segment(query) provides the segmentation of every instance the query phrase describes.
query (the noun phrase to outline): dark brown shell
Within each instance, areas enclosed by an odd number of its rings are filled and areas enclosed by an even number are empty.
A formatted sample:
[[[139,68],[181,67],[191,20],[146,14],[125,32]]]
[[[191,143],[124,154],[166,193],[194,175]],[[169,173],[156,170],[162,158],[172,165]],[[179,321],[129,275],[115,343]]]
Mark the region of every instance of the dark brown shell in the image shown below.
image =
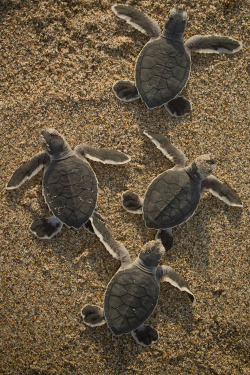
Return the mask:
[[[154,275],[146,272],[136,267],[132,267],[118,272],[110,282],[107,288],[104,301],[104,312],[107,323],[114,335],[119,335],[124,333],[128,333],[137,328],[151,315],[158,301],[159,289],[158,283]]]
[[[51,161],[46,170],[44,175],[43,186],[43,192],[45,200],[53,214],[60,220],[69,227],[80,228],[89,218],[92,214],[96,206],[98,189],[96,176],[88,163],[76,156],[73,155],[65,159]]]
[[[154,179],[150,185],[145,195],[143,210],[143,216],[147,227],[157,229],[171,228],[180,224],[188,219],[193,214],[197,207],[201,196],[200,183],[196,180],[192,179],[185,170],[168,170]]]
[[[149,41],[142,50],[137,60],[135,71],[135,76],[136,86],[141,97],[148,107],[151,108],[157,107],[167,103],[178,95],[186,84],[189,77],[190,67],[191,62],[189,54],[186,50],[183,42],[168,40],[162,36],[154,40]]]

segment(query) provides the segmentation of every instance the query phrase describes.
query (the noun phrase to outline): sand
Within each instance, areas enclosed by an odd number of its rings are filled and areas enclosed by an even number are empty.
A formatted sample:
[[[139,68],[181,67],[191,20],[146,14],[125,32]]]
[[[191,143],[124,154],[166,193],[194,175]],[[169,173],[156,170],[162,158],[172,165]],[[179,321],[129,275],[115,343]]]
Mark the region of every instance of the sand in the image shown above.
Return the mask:
[[[110,87],[118,79],[132,79],[136,57],[148,38],[115,16],[111,10],[112,2],[105,0],[26,0],[1,0],[0,4],[1,66],[0,127],[2,176],[1,181],[1,308],[0,375],[115,374],[217,374],[224,375],[249,374],[248,274],[249,270],[247,247],[248,243],[248,169],[247,158],[249,154],[248,107],[249,91],[248,8],[247,1],[182,1],[190,17],[184,38],[197,34],[218,33],[228,35],[244,42],[243,50],[233,55],[214,55],[192,54],[192,73],[183,94],[192,101],[192,113],[181,119],[171,118],[163,107],[149,111],[141,101],[125,104],[116,99]],[[146,228],[140,216],[127,213],[121,206],[121,193],[130,188],[142,196],[153,177],[173,166],[142,132],[147,130],[164,134],[185,153],[189,162],[199,155],[212,152],[218,159],[215,175],[236,189],[244,204],[243,208],[230,207],[210,194],[205,193],[195,214],[190,220],[174,230],[174,245],[161,262],[170,265],[186,279],[196,298],[196,305],[192,307],[186,295],[166,283],[162,283],[158,306],[148,322],[159,331],[159,342],[148,348],[137,345],[130,334],[114,338],[107,326],[92,328],[83,323],[80,312],[85,303],[102,305],[106,285],[119,267],[119,262],[111,257],[97,238],[83,229],[77,231],[64,226],[60,233],[50,241],[37,239],[28,229],[34,218],[48,215],[49,211],[42,197],[42,172],[15,191],[6,191],[5,187],[14,170],[22,163],[41,150],[39,143],[39,129],[52,126],[64,135],[72,148],[81,143],[121,150],[131,156],[131,162],[124,166],[110,166],[91,162],[99,181],[98,211],[106,218],[107,226],[114,237],[125,245],[134,261],[143,244],[155,237],[155,231]],[[162,28],[169,10],[175,5],[175,1],[158,1],[143,0],[127,2],[142,9],[156,19]]]

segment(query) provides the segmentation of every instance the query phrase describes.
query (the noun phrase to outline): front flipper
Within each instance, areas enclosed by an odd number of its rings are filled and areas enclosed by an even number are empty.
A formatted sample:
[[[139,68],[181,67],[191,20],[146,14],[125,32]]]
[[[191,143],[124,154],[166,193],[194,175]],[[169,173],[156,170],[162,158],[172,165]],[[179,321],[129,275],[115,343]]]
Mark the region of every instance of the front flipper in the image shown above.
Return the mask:
[[[141,325],[140,327],[135,330],[131,332],[132,337],[134,338],[137,343],[143,346],[149,346],[152,344],[157,342],[159,338],[158,332],[155,329],[148,325]]]
[[[131,262],[130,261],[130,256],[126,248],[112,237],[105,225],[103,221],[98,218],[97,216],[93,215],[90,219],[94,232],[98,237],[105,247],[108,252],[116,259],[120,260],[122,264]]]
[[[78,145],[75,149],[76,154],[80,156],[84,156],[84,157],[94,161],[98,161],[104,164],[112,164],[117,165],[124,164],[130,161],[132,159],[124,153],[116,150],[107,149],[103,148],[99,148],[99,149],[91,147],[85,144],[81,144],[83,145]]]
[[[81,311],[81,314],[83,318],[84,323],[89,326],[93,327],[98,326],[105,324],[104,309],[99,307],[95,305],[85,305]]]
[[[114,5],[111,9],[118,17],[124,19],[128,23],[143,33],[151,37],[159,37],[161,34],[161,30],[157,22],[140,10],[128,5]]]
[[[193,293],[189,290],[188,284],[174,269],[169,266],[162,265],[157,268],[157,273],[156,275],[158,279],[164,281],[168,282],[175,287],[179,289],[179,290],[187,293],[193,304],[195,300]]]
[[[195,35],[190,38],[185,42],[185,46],[191,51],[202,53],[221,53],[232,54],[242,49],[242,43],[232,38],[226,36],[214,35]]]
[[[50,159],[47,153],[43,152],[39,152],[41,153],[38,153],[28,161],[24,163],[15,171],[10,179],[7,184],[6,189],[8,190],[15,189],[21,186],[26,180],[30,179],[38,173]]]
[[[170,101],[166,104],[164,104],[165,107],[171,116],[179,117],[183,116],[189,112],[191,111],[191,104],[188,100],[183,97],[179,97],[179,96]]]
[[[160,239],[166,251],[168,251],[172,248],[173,244],[173,242],[172,229],[170,228],[166,229],[162,229],[157,232],[155,239]]]
[[[92,225],[90,218],[84,225],[84,227],[89,233],[94,234],[95,234],[95,232]],[[97,218],[98,219],[104,223],[105,223],[105,220],[98,212],[94,211],[93,214],[93,216],[96,216]]]
[[[143,199],[136,194],[131,191],[128,190],[122,194],[122,205],[126,211],[136,214],[142,214]]]
[[[183,167],[185,166],[186,158],[183,152],[176,147],[172,145],[170,141],[163,136],[159,134],[147,131],[144,131],[144,134],[149,137],[151,141],[155,144],[157,148],[177,166],[179,167]]]
[[[112,87],[112,89],[116,97],[120,100],[126,102],[130,102],[136,100],[140,98],[140,96],[136,87],[134,83],[130,81],[126,80],[122,80],[115,82],[115,83]]]
[[[242,207],[243,206],[242,202],[240,198],[237,194],[235,190],[234,190],[230,187],[216,178],[215,176],[211,175],[202,181],[202,189],[207,190],[230,206]]]
[[[31,232],[36,235],[39,239],[50,239],[56,235],[61,229],[63,224],[60,220],[53,216],[49,218],[43,218],[35,219],[32,223],[30,227]]]

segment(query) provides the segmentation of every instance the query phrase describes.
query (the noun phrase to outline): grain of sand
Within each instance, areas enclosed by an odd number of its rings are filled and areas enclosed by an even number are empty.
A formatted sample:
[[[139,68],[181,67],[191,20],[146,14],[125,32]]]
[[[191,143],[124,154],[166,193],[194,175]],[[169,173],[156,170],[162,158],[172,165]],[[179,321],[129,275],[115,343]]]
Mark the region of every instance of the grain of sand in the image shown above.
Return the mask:
[[[148,39],[123,21],[116,18],[111,9],[112,2],[105,0],[1,0],[0,4],[1,72],[0,123],[2,177],[1,182],[1,314],[0,375],[101,374],[217,374],[224,375],[249,374],[248,297],[247,291],[249,270],[247,253],[248,143],[249,58],[247,33],[249,8],[246,1],[182,1],[188,13],[189,21],[185,36],[214,33],[225,34],[240,40],[245,44],[242,50],[234,55],[215,55],[193,54],[191,77],[183,93],[192,101],[193,109],[190,115],[180,119],[171,118],[163,107],[149,111],[141,101],[125,104],[117,100],[110,89],[117,79],[133,79],[133,70],[137,55]],[[210,194],[204,194],[196,214],[186,223],[174,230],[174,248],[164,256],[163,263],[170,265],[185,277],[197,299],[196,306],[192,309],[187,297],[165,283],[162,287],[158,305],[149,322],[160,334],[159,342],[148,349],[137,345],[130,335],[113,338],[107,326],[92,328],[84,326],[79,311],[86,302],[102,305],[106,285],[119,267],[119,262],[111,258],[98,239],[82,229],[78,231],[64,227],[60,233],[50,241],[36,239],[28,229],[33,218],[49,215],[41,193],[42,172],[15,191],[6,192],[5,185],[15,169],[41,149],[38,140],[39,130],[44,127],[53,127],[63,134],[72,147],[85,142],[95,146],[119,149],[131,155],[132,161],[125,166],[104,166],[96,162],[91,162],[99,181],[100,188],[98,210],[106,219],[107,225],[114,237],[126,246],[133,261],[145,242],[154,238],[156,232],[146,229],[140,217],[125,212],[121,206],[120,196],[122,191],[131,189],[143,196],[149,181],[171,164],[142,133],[145,129],[169,136],[173,143],[184,151],[189,161],[202,153],[214,153],[218,159],[215,175],[236,189],[244,202],[244,209],[230,207]],[[161,1],[140,0],[127,2],[142,9],[156,19],[162,27],[169,10],[175,5],[175,1]]]

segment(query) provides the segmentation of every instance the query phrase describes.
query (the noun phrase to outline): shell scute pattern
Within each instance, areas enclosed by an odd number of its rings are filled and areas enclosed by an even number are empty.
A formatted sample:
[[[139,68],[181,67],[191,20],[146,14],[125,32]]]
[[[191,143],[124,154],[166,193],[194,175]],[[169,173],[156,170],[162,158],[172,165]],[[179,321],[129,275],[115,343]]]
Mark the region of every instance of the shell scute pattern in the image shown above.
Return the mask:
[[[147,227],[157,229],[173,227],[183,222],[183,217],[188,218],[195,210],[199,202],[200,196],[198,184],[190,178],[186,172],[180,171],[171,171],[169,170],[158,176],[152,183],[145,196],[143,211],[144,219]]]
[[[72,156],[67,159],[64,159],[60,161],[56,160],[55,162],[52,161],[45,173],[43,191],[46,202],[55,216],[59,218],[62,222],[70,227],[80,228],[90,217],[95,207],[97,198],[97,181],[95,175],[89,166],[88,163],[75,156]]]
[[[190,57],[186,51],[182,43],[173,43],[163,37],[161,37],[155,40],[148,42],[142,51],[137,60],[135,77],[136,81],[136,85],[143,101],[146,103],[149,108],[162,105],[175,97],[182,89],[188,80],[190,67]]]
[[[159,291],[159,286],[153,275],[145,272],[136,267],[133,267],[124,271],[119,271],[113,278],[108,286],[105,296],[104,304],[105,308],[105,316],[108,324],[113,333],[116,335],[127,333],[141,325],[152,313],[157,303]]]

